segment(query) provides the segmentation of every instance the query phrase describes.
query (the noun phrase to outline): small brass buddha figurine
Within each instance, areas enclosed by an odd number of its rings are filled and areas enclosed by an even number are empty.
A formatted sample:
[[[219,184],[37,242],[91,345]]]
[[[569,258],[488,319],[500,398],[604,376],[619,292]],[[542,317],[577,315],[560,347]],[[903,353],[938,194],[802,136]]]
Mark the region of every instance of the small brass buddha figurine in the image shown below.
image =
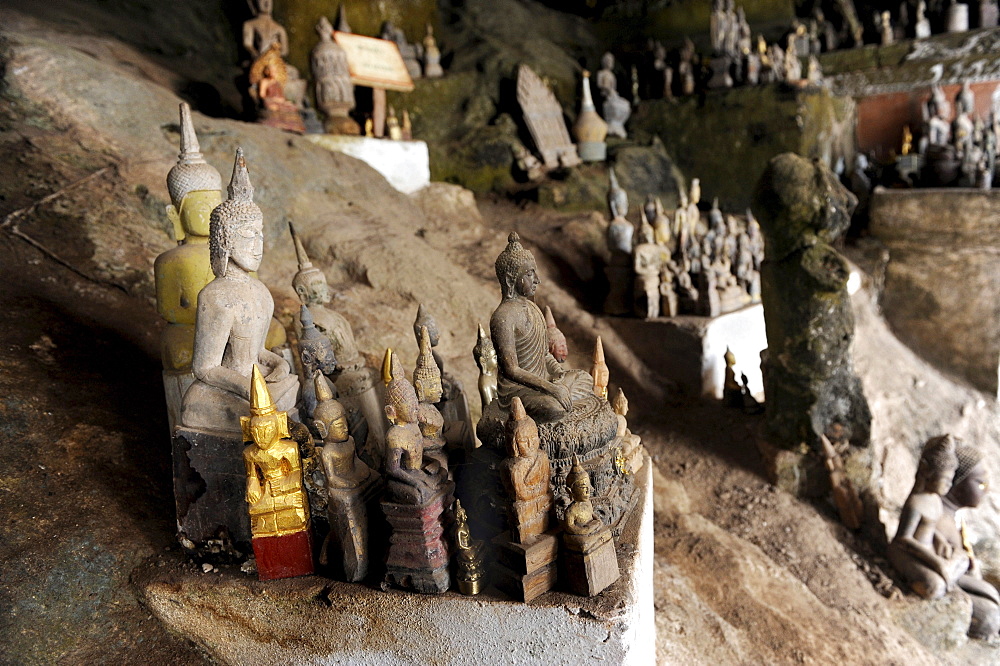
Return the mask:
[[[473,350],[474,358],[480,370],[478,385],[483,409],[497,398],[497,355],[492,343],[480,323],[478,327],[478,335],[477,342]]]
[[[608,385],[610,378],[609,369],[605,361],[603,346],[601,337],[597,335],[593,356],[593,364],[591,370],[594,382],[593,390],[596,395],[605,401],[608,396]]]
[[[278,410],[271,398],[267,384],[258,367],[253,364],[250,385],[250,415],[240,419],[244,440],[253,442],[245,448],[243,454],[247,477],[245,498],[249,506],[253,547],[260,579],[265,580],[310,574],[314,571],[310,538],[308,501],[302,483],[302,473],[298,444],[290,438],[287,413]]]
[[[548,456],[541,448],[537,426],[532,418],[527,415],[519,398],[512,398],[510,418],[507,423],[508,443],[508,457],[501,462],[501,480],[512,502],[511,521],[511,541],[524,544],[530,543],[548,529],[553,497],[550,486],[551,468]]]
[[[492,340],[498,355],[499,376],[498,381],[498,402],[502,408],[509,409],[512,398],[519,397],[527,413],[537,421],[548,422],[562,419],[572,410],[574,402],[592,394],[593,379],[583,371],[564,369],[549,351],[547,329],[543,315],[532,299],[540,282],[534,258],[521,244],[516,231],[509,235],[507,248],[498,256],[495,265],[496,274],[502,290],[502,301],[492,315],[490,326]]]
[[[611,531],[594,512],[591,500],[591,485],[589,475],[580,463],[579,458],[574,454],[573,468],[567,477],[567,484],[573,501],[565,510],[563,522],[564,559],[567,581],[571,591],[582,596],[595,596],[619,578],[618,563]]]
[[[568,355],[568,349],[566,337],[557,326],[550,307],[546,306],[544,311],[549,343],[549,352],[558,362],[563,363],[566,359]]]
[[[442,388],[441,371],[433,356],[431,349],[429,332],[426,326],[421,326],[420,333],[419,353],[413,376],[413,383],[418,399],[422,403],[434,404],[442,400]]]
[[[232,180],[228,187],[229,199],[211,212],[209,248],[212,270],[216,277],[199,292],[192,369],[196,379],[184,394],[181,413],[182,424],[187,427],[239,433],[241,416],[248,410],[250,397],[249,380],[252,368],[256,363],[266,368],[265,380],[278,409],[284,412],[294,411],[299,385],[297,376],[291,374],[287,361],[264,347],[273,312],[273,300],[267,288],[251,274],[259,267],[263,252],[263,217],[260,209],[253,201],[253,191],[242,150],[237,149]]]
[[[173,224],[176,246],[159,255],[154,262],[154,278],[158,313],[168,322],[161,336],[161,355],[164,371],[164,384],[167,397],[170,430],[180,421],[181,401],[184,393],[194,380],[191,365],[193,353],[198,294],[213,278],[209,249],[209,221],[212,210],[222,202],[221,177],[218,171],[204,160],[193,125],[189,104],[180,103],[180,150],[177,162],[168,173],[167,184],[171,202],[166,208],[167,215]]]
[[[484,581],[484,572],[482,552],[483,546],[483,541],[472,539],[466,512],[461,505],[460,500],[455,499],[455,519],[454,538],[456,546],[455,560],[456,576],[460,593],[467,595],[478,595],[482,589]]]
[[[314,379],[318,403],[313,415],[313,426],[323,439],[323,445],[316,448],[325,474],[328,499],[327,507],[330,529],[319,555],[319,563],[325,566],[330,562],[330,546],[337,547],[346,579],[350,582],[356,582],[364,578],[368,569],[368,516],[365,496],[367,489],[377,481],[378,475],[358,458],[354,439],[348,433],[347,412],[343,405],[333,398],[328,385],[319,374]]]
[[[387,455],[385,463],[389,500],[401,504],[423,504],[441,491],[443,485],[447,480],[447,471],[441,468],[435,460],[424,466],[424,437],[418,424],[419,405],[415,391],[405,376],[403,369],[396,355],[387,349],[388,366],[390,373],[386,387],[386,400],[385,413],[391,425],[386,435]]]

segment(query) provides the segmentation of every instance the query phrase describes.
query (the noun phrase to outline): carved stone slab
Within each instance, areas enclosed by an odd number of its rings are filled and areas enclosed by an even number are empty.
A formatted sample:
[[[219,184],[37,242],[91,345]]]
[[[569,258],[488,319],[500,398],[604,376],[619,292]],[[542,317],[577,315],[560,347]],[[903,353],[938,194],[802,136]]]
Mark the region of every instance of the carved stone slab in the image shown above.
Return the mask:
[[[581,163],[575,146],[572,142],[564,120],[561,106],[553,93],[537,75],[527,65],[521,64],[518,70],[517,83],[517,99],[532,137],[547,169],[576,166]]]

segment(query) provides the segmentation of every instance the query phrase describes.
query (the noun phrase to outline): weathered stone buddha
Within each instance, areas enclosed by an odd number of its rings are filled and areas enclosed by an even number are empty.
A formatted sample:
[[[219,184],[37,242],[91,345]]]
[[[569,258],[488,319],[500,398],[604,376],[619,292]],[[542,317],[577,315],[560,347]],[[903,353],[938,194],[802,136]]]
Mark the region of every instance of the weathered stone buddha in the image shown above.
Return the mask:
[[[321,16],[316,26],[316,31],[321,41],[311,51],[311,67],[315,84],[316,105],[325,115],[324,127],[327,133],[357,135],[360,130],[358,124],[347,115],[355,106],[354,86],[351,82],[346,52],[333,39],[333,29],[326,16]]]
[[[445,424],[444,438],[451,447],[468,449],[475,448],[475,438],[471,415],[462,382],[455,376],[445,371],[443,360],[436,349],[440,341],[440,330],[429,309],[422,302],[418,307],[418,312],[413,324],[415,340],[419,349],[422,344],[422,329],[426,328],[432,357],[440,370],[440,396],[436,401],[422,400],[420,402],[433,402],[444,418]]]
[[[267,384],[256,364],[252,364],[252,376],[249,383],[250,402],[247,410],[253,415],[239,417],[244,440],[253,442],[244,449],[243,457],[246,469],[246,498],[250,517],[253,546],[259,578],[265,580],[311,574],[314,570],[309,529],[309,512],[307,498],[302,482],[302,472],[298,444],[290,438],[287,413],[279,410],[271,399]]]
[[[168,323],[161,336],[161,354],[165,392],[167,397],[170,429],[179,422],[182,397],[194,379],[191,369],[193,353],[198,294],[213,278],[209,249],[209,220],[212,210],[222,202],[221,174],[204,160],[192,123],[190,107],[187,103],[180,103],[180,151],[177,164],[172,167],[166,179],[171,202],[166,208],[168,217],[172,221],[178,245],[158,256],[154,263],[154,279],[158,312]]]
[[[337,368],[337,362],[328,338],[322,335],[316,327],[309,309],[306,305],[301,305],[299,317],[302,327],[298,342],[300,360],[305,378],[311,378],[303,384],[301,394],[301,403],[307,417],[315,418],[313,414],[317,406],[318,399],[314,383],[319,382],[330,385],[327,377],[333,374]],[[332,393],[328,385],[328,392]]]
[[[497,398],[497,356],[491,340],[480,323],[478,330],[478,339],[473,351],[474,358],[480,371],[478,386],[483,409]]]
[[[251,370],[256,363],[265,368],[264,378],[278,409],[285,412],[294,411],[299,386],[297,377],[291,374],[287,361],[264,347],[273,311],[273,300],[267,288],[250,274],[259,267],[263,251],[263,214],[253,201],[253,191],[241,148],[237,150],[233,176],[228,188],[229,200],[216,207],[211,214],[209,248],[214,279],[199,292],[192,369],[196,379],[184,395],[181,414],[182,425],[194,428],[231,432],[240,432],[240,417],[249,410]]]
[[[529,415],[537,421],[550,422],[566,416],[572,410],[574,402],[592,394],[593,380],[584,371],[563,369],[549,352],[547,330],[542,313],[532,299],[540,282],[533,255],[521,245],[517,233],[511,232],[507,247],[497,258],[495,268],[503,298],[491,318],[491,337],[498,356],[500,375],[498,381],[498,401],[501,407],[509,409],[513,397],[519,397]]]
[[[537,426],[531,417],[527,415],[519,398],[515,397],[512,402],[510,418],[507,423],[508,457],[501,462],[501,480],[511,501],[511,540],[516,543],[528,544],[548,529],[553,497],[550,486],[551,470],[549,458],[541,448]]]

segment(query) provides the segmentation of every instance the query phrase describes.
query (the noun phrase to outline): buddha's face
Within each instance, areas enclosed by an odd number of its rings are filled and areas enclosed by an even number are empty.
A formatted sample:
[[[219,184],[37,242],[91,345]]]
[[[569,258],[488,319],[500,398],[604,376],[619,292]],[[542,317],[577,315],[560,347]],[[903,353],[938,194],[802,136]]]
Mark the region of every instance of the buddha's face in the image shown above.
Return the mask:
[[[948,497],[958,506],[964,508],[973,508],[978,506],[985,497],[989,486],[987,472],[982,462],[978,462],[965,477],[948,492]]]
[[[332,373],[336,370],[336,360],[332,349],[328,339],[322,336],[321,338],[302,343],[300,355],[303,364],[310,374],[318,370],[324,375],[328,375]]]
[[[294,281],[294,288],[301,301],[307,305],[322,304],[326,304],[330,302],[331,298],[330,290],[325,278],[319,271],[313,272],[308,270],[306,275],[297,275]]]
[[[515,283],[515,288],[517,293],[527,298],[532,298],[534,295],[540,282],[534,262],[530,262],[520,273]]]
[[[208,237],[210,228],[210,217],[212,210],[222,202],[222,193],[217,190],[191,191],[181,200],[179,213],[181,222],[186,235]]]
[[[521,423],[514,432],[514,447],[517,455],[523,457],[529,455],[539,448],[540,442],[537,427],[533,423]]]
[[[575,501],[583,501],[588,500],[591,496],[591,488],[589,483],[586,479],[582,479],[574,484],[572,487],[572,494]]]
[[[250,432],[254,442],[260,448],[266,450],[275,444],[280,438],[277,414],[272,414],[264,416],[253,416],[250,425]]]
[[[273,7],[273,0],[258,0],[258,4],[259,12],[265,14],[271,14]]]
[[[343,442],[347,440],[349,436],[349,430],[346,415],[341,409],[334,413],[332,409],[330,414],[322,414],[315,420],[314,425],[324,440],[329,440],[335,442]]]
[[[237,226],[233,231],[230,253],[230,257],[239,267],[248,272],[256,271],[259,267],[263,253],[263,236],[262,229],[259,224],[248,223]]]
[[[497,366],[497,355],[495,349],[492,345],[484,345],[479,348],[478,355],[478,362],[481,370],[489,372],[487,371],[495,370]]]

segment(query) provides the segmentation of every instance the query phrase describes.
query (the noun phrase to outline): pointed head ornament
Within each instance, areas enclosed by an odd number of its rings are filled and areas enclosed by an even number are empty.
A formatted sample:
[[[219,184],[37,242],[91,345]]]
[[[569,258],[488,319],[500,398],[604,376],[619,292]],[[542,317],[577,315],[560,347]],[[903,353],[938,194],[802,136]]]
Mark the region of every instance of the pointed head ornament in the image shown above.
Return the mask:
[[[180,105],[180,149],[177,162],[167,175],[167,184],[172,204],[179,210],[184,197],[192,191],[221,191],[221,175],[215,168],[206,162],[200,150],[199,142],[193,127],[190,106],[183,101]]]

